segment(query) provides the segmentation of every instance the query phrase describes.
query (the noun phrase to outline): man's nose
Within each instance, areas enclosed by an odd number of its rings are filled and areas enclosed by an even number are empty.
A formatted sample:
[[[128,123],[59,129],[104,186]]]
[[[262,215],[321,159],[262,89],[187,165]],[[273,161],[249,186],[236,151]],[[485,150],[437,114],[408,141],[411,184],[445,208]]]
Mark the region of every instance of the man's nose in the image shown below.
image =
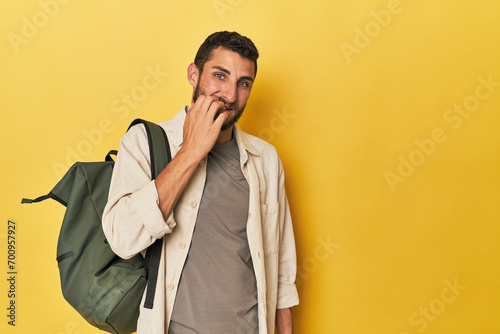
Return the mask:
[[[237,89],[236,84],[228,84],[226,85],[225,85],[222,94],[223,92],[223,98],[230,104],[234,103],[237,99]]]

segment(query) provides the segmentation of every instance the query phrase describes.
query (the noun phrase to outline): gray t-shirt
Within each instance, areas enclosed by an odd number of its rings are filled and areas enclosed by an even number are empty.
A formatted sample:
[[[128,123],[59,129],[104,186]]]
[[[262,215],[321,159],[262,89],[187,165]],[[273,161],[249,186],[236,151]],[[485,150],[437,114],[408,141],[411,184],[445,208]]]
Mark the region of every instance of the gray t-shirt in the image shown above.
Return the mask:
[[[257,293],[255,276],[247,238],[246,227],[248,215],[249,187],[240,167],[239,152],[235,139],[228,143],[216,144],[208,155],[206,183],[201,202],[188,255],[181,276],[169,328],[169,334],[212,334],[237,333],[258,334]]]

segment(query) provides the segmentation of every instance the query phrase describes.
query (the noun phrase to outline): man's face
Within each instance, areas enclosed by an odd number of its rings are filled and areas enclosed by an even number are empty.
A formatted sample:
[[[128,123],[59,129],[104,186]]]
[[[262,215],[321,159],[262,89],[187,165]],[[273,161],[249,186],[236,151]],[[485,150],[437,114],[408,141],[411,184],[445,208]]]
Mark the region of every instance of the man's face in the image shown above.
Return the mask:
[[[254,79],[254,62],[241,56],[235,52],[220,47],[213,50],[211,58],[204,65],[202,73],[198,78],[193,95],[193,103],[201,95],[218,97],[220,101],[224,102],[226,109],[218,112],[216,117],[222,112],[228,113],[228,117],[222,126],[222,130],[229,129],[235,124],[242,114],[250,94]]]

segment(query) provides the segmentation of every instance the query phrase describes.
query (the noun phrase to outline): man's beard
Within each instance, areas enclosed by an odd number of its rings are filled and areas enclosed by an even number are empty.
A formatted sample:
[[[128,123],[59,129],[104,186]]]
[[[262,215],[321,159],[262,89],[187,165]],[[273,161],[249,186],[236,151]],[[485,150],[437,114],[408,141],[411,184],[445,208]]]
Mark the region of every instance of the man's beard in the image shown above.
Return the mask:
[[[229,103],[224,99],[220,97],[218,97],[214,95],[216,97],[225,104],[227,110],[228,109],[232,109],[236,112],[233,118],[228,118],[223,124],[221,130],[222,131],[226,130],[232,127],[239,119],[241,117],[246,105],[245,105],[240,109],[237,102]],[[203,92],[200,92],[199,82],[196,87],[193,96],[194,103],[198,99],[199,95],[207,95]],[[214,120],[220,115],[222,111],[218,110],[215,115]]]

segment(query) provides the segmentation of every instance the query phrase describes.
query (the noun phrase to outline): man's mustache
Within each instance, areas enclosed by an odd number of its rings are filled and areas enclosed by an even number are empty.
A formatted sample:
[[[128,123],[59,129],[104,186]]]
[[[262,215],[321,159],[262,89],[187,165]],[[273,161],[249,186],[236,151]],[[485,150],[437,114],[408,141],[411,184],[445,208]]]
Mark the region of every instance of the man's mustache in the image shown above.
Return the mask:
[[[237,110],[238,106],[237,102],[230,103],[225,99],[221,97],[218,97],[219,101],[223,102],[225,106],[226,110],[229,109]]]

